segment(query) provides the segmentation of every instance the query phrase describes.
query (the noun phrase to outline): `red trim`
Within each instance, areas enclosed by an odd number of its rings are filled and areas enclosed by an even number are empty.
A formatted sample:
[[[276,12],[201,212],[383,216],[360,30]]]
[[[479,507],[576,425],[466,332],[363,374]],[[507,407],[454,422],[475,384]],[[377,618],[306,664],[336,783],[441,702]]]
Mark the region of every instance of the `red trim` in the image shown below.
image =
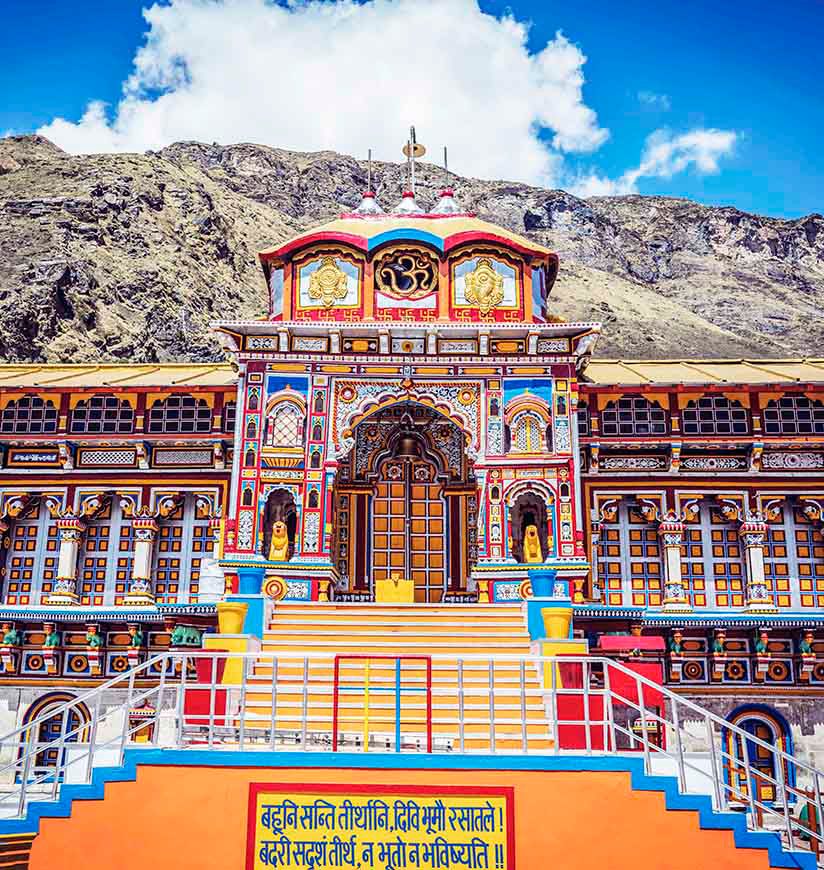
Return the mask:
[[[444,241],[444,252],[447,253],[460,245],[471,242],[493,242],[518,251],[519,253],[531,256],[541,255],[553,262],[558,263],[558,256],[553,253],[544,253],[520,244],[512,239],[492,233],[476,231],[465,231],[447,237]]]
[[[379,794],[418,795],[431,797],[461,795],[480,797],[501,797],[505,798],[506,825],[506,841],[508,860],[506,866],[498,870],[516,870],[515,840],[514,786],[457,786],[451,785],[435,786],[376,784],[355,783],[351,784],[327,783],[251,782],[249,786],[247,825],[247,849],[246,870],[254,870],[255,866],[257,797],[263,792],[309,793],[355,795]],[[375,768],[350,768],[350,770],[375,770]],[[378,770],[404,770],[404,768],[382,768]]]
[[[296,250],[318,242],[332,242],[340,244],[347,244],[359,250],[366,252],[368,248],[368,240],[363,236],[346,233],[323,231],[300,237],[286,244],[275,251],[259,253],[259,257],[262,263],[272,259],[279,259]]]

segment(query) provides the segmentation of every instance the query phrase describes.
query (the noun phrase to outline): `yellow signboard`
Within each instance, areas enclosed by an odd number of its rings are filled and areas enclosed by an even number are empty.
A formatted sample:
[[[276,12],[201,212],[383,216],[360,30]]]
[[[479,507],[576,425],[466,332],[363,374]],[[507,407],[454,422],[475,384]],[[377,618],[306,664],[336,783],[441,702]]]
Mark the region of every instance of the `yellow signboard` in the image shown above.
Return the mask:
[[[327,785],[274,784],[254,783],[250,785],[248,827],[247,870],[263,870],[274,867],[290,868],[370,870],[444,870],[461,867],[470,870],[514,870],[513,789],[505,788]]]

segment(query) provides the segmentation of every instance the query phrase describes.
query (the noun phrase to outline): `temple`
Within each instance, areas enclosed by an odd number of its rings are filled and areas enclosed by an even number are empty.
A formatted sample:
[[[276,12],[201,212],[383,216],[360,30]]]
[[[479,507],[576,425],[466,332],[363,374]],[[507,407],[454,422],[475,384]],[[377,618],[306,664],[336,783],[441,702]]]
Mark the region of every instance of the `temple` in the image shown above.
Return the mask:
[[[810,760],[824,748],[824,360],[609,360],[593,356],[602,326],[595,322],[568,323],[553,314],[552,290],[559,258],[540,244],[464,211],[449,188],[426,211],[410,192],[387,214],[368,191],[358,209],[259,254],[271,306],[265,319],[215,322],[227,363],[171,365],[0,365],[2,575],[0,721],[4,733],[39,722],[36,740],[44,745],[87,713],[46,716],[83,692],[165,652],[211,648],[245,653],[301,648],[398,657],[447,649],[453,657],[488,651],[596,656],[633,666],[662,687],[779,750]],[[477,745],[499,751],[507,740],[558,742],[558,735],[494,726]],[[766,803],[775,799],[774,777],[788,773],[767,755],[751,762],[766,778],[753,792]],[[38,770],[61,762],[44,750],[35,760]],[[368,633],[370,613],[382,615],[384,628]],[[407,628],[431,617],[438,633]],[[218,622],[233,605],[240,621]],[[260,661],[254,674],[278,680]],[[300,616],[301,634],[288,628]]]

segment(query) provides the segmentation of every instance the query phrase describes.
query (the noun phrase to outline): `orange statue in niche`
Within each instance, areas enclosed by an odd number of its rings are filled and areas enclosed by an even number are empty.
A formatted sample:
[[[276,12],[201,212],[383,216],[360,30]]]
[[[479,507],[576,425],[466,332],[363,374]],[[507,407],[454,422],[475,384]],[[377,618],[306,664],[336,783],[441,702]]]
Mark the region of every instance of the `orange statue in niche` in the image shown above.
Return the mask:
[[[289,542],[286,525],[283,521],[278,520],[273,524],[268,556],[270,561],[288,561]]]
[[[536,525],[528,525],[525,530],[525,535],[523,545],[524,563],[539,563],[543,562],[540,539]]]

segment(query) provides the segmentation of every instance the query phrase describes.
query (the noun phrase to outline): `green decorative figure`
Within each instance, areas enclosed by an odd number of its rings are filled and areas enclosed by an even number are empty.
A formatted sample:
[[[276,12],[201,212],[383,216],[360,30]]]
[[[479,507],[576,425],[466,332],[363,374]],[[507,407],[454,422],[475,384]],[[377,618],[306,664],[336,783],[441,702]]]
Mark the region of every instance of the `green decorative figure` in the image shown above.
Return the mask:
[[[143,646],[144,635],[142,629],[139,628],[129,629],[130,639],[129,646],[134,649],[137,649]]]
[[[814,656],[815,652],[812,643],[814,639],[814,635],[810,632],[805,632],[799,644],[799,653],[803,656],[807,656],[809,657]]]
[[[173,629],[170,640],[170,645],[175,647],[184,646],[200,648],[202,635],[200,631],[194,627],[178,624]]]
[[[101,647],[102,643],[102,639],[100,635],[95,631],[88,631],[86,637],[86,643],[87,647],[95,649]]]
[[[49,633],[45,637],[43,646],[47,648],[55,648],[59,646],[60,642],[60,637],[59,633],[55,629],[51,629]]]
[[[768,644],[769,642],[767,633],[761,633],[755,644],[755,652],[759,655],[769,655],[769,650]]]
[[[2,643],[5,646],[18,646],[21,642],[21,636],[17,629],[11,626],[4,633]]]
[[[715,655],[720,655],[725,653],[725,642],[723,638],[716,636],[713,642],[712,650]]]
[[[683,651],[682,641],[683,639],[682,631],[675,631],[669,641],[669,650],[672,655],[681,655]]]

